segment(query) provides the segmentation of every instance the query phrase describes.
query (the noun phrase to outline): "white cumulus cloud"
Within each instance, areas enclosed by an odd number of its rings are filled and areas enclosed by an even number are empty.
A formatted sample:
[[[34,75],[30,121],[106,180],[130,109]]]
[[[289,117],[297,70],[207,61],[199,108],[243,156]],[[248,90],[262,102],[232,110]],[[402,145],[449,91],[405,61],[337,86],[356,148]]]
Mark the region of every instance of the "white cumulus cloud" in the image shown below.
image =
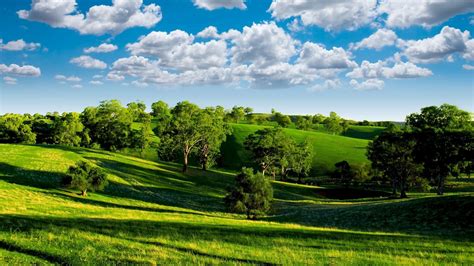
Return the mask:
[[[14,41],[10,41],[4,44],[2,39],[0,39],[0,52],[1,50],[12,51],[21,51],[25,50],[28,51],[32,51],[37,49],[41,47],[41,44],[37,43],[28,43],[21,39]]]
[[[350,85],[356,89],[357,90],[380,90],[384,88],[385,83],[383,80],[375,79],[368,79],[364,81],[360,82],[354,79],[350,81]]]
[[[84,52],[87,53],[107,53],[112,52],[118,49],[118,48],[116,45],[104,43],[96,47],[91,47],[84,49]]]
[[[18,66],[20,65],[14,64],[7,65],[3,64],[0,64],[0,74],[14,75],[18,76],[31,77],[37,77],[41,75],[41,71],[40,68],[34,66],[28,65]]]
[[[378,29],[377,31],[368,37],[355,44],[351,45],[351,48],[356,49],[369,49],[380,50],[385,47],[388,46],[392,46],[396,44],[398,39],[398,38],[395,32],[391,30],[387,29]]]
[[[221,8],[231,9],[235,8],[242,9],[246,9],[246,7],[245,0],[193,0],[195,6],[212,11],[213,10]]]
[[[17,83],[17,79],[12,77],[6,76],[7,77],[3,77],[3,81],[4,79],[5,84],[12,85],[16,85]]]
[[[74,29],[78,31],[82,34],[92,34],[96,35],[111,34],[118,34],[129,28],[136,27],[144,27],[149,28],[157,24],[162,18],[161,10],[159,6],[154,4],[143,5],[143,0],[112,0],[112,5],[100,5],[92,6],[85,14],[81,13],[77,7],[76,0],[32,0],[31,6],[31,10],[21,10],[17,12],[20,18],[45,23],[53,27]]]
[[[83,68],[94,69],[105,69],[107,66],[108,65],[104,62],[100,60],[93,58],[92,57],[83,55],[75,58],[72,58],[69,62]]]

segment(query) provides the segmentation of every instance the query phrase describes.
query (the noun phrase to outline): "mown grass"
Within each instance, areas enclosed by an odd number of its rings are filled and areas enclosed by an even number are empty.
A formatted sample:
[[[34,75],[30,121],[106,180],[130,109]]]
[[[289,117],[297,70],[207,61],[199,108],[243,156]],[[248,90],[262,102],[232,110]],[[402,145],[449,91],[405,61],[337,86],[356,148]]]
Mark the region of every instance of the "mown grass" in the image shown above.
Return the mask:
[[[344,136],[333,135],[325,133],[292,129],[283,129],[287,134],[298,142],[303,142],[305,139],[311,143],[313,151],[313,168],[312,175],[324,175],[334,170],[334,164],[340,161],[345,160],[353,164],[361,164],[368,163],[367,159],[365,155],[368,142],[367,140],[346,137]],[[253,164],[248,153],[244,148],[244,141],[247,136],[264,127],[259,125],[231,124],[233,133],[222,146],[223,162],[223,167],[234,169],[238,169],[243,165],[248,165],[252,166]]]
[[[473,225],[474,195],[470,192],[452,192],[442,198],[428,194],[410,194],[411,198],[403,200],[389,200],[385,198],[371,198],[347,200],[330,199],[327,194],[321,193],[325,188],[278,182],[273,183],[275,194],[275,208],[272,214],[259,221],[246,221],[243,216],[225,213],[222,201],[227,186],[233,183],[233,175],[223,172],[202,172],[194,168],[186,175],[179,173],[179,165],[158,163],[96,150],[50,146],[0,145],[0,264],[129,264],[250,264],[375,265],[452,265],[461,264],[470,265],[474,264]],[[89,160],[102,168],[110,174],[110,186],[100,193],[92,193],[85,199],[76,192],[59,187],[59,181],[69,166],[81,159]],[[455,187],[460,188],[463,182],[468,186],[472,184],[466,180],[458,180]]]

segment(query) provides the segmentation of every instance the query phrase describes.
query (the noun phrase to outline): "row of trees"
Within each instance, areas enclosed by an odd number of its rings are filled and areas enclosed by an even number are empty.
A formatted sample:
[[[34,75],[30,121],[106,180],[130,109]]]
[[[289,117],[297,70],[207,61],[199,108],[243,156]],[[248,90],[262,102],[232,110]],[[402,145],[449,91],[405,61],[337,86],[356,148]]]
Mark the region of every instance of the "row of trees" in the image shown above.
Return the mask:
[[[414,182],[421,177],[437,187],[437,194],[442,195],[444,191],[445,181],[448,176],[455,175],[461,170],[470,172],[474,163],[474,134],[470,114],[454,106],[445,104],[438,107],[434,106],[423,108],[420,113],[415,113],[408,116],[406,120],[407,127],[403,130],[386,131],[369,144],[367,154],[369,159],[372,163],[372,167],[391,180],[393,194],[396,195],[398,187],[401,197],[405,197],[409,184]]]

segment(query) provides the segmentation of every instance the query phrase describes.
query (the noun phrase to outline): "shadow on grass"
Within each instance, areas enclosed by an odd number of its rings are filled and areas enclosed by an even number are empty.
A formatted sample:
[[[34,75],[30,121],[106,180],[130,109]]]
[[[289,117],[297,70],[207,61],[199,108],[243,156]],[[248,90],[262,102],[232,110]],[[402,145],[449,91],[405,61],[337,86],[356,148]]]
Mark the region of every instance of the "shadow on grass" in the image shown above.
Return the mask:
[[[14,252],[19,253],[25,254],[31,256],[41,259],[45,260],[53,264],[66,265],[67,265],[67,259],[60,256],[55,255],[51,254],[38,250],[31,249],[23,247],[1,240],[0,241],[0,248],[3,249]]]
[[[286,228],[260,225],[256,224],[236,225],[197,222],[191,223],[172,221],[129,220],[104,219],[100,218],[69,218],[11,215],[0,215],[0,230],[4,232],[30,232],[39,231],[66,234],[75,232],[77,230],[90,233],[104,235],[110,237],[170,248],[183,253],[189,253],[201,257],[241,263],[268,264],[277,263],[273,261],[262,261],[250,256],[241,258],[231,257],[217,253],[213,253],[212,248],[201,246],[206,252],[195,249],[157,241],[156,238],[170,239],[175,243],[191,244],[190,236],[201,241],[222,242],[234,245],[239,245],[258,249],[275,241],[290,241],[285,245],[295,245],[294,241],[306,248],[322,248],[315,245],[315,242],[322,243],[324,248],[346,250],[361,247],[369,247],[373,252],[385,253],[388,249],[392,255],[405,255],[410,251],[410,256],[415,257],[422,252],[441,252],[447,248],[441,245],[422,245],[421,241],[425,244],[429,241],[441,242],[442,239],[405,235],[376,234],[341,231],[319,230],[310,230],[294,228]],[[65,248],[73,249],[75,245],[84,245],[84,241],[78,244],[74,238],[63,244]],[[405,241],[409,241],[410,245],[403,249],[399,250],[400,245]],[[62,258],[61,263],[68,259]],[[43,258],[49,254],[42,254]]]

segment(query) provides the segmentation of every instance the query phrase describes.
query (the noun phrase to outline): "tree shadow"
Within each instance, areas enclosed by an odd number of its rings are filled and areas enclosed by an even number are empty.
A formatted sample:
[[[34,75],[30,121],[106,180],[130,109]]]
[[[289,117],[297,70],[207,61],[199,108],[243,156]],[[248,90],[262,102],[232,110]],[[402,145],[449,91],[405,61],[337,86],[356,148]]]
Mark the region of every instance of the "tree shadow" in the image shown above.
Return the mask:
[[[2,180],[19,185],[28,186],[46,189],[57,188],[60,184],[62,179],[65,175],[65,173],[53,172],[48,171],[32,170],[26,169],[9,164],[0,162],[0,180]]]
[[[78,230],[92,234],[99,234],[113,238],[160,246],[188,254],[190,253],[199,257],[216,259],[224,262],[262,264],[274,264],[276,261],[263,261],[251,256],[238,258],[223,255],[211,248],[204,252],[196,249],[163,242],[157,239],[169,239],[174,243],[192,244],[191,235],[200,242],[215,241],[247,247],[249,252],[254,248],[286,238],[286,245],[294,245],[294,241],[298,241],[298,246],[307,248],[335,250],[370,251],[385,255],[388,251],[392,256],[406,256],[422,258],[424,252],[436,252],[448,254],[463,254],[466,239],[450,243],[454,246],[448,250],[441,244],[448,239],[415,235],[386,234],[348,231],[307,229],[300,228],[265,226],[257,223],[253,224],[249,223],[244,225],[215,223],[214,222],[204,223],[197,222],[193,223],[177,221],[126,220],[95,218],[72,218],[12,215],[2,214],[0,218],[0,230],[4,232],[17,232],[50,231],[68,233],[68,230]],[[72,238],[69,243],[63,243],[68,248],[77,245]],[[403,246],[403,241],[410,242],[408,246]],[[60,262],[67,262],[67,258],[62,258]],[[43,258],[49,254],[42,254]]]
[[[23,247],[1,240],[0,241],[0,248],[3,249],[14,252],[19,253],[25,254],[31,256],[44,260],[45,260],[53,264],[65,265],[69,264],[67,263],[68,259],[57,255],[50,254],[39,250],[36,250]]]

